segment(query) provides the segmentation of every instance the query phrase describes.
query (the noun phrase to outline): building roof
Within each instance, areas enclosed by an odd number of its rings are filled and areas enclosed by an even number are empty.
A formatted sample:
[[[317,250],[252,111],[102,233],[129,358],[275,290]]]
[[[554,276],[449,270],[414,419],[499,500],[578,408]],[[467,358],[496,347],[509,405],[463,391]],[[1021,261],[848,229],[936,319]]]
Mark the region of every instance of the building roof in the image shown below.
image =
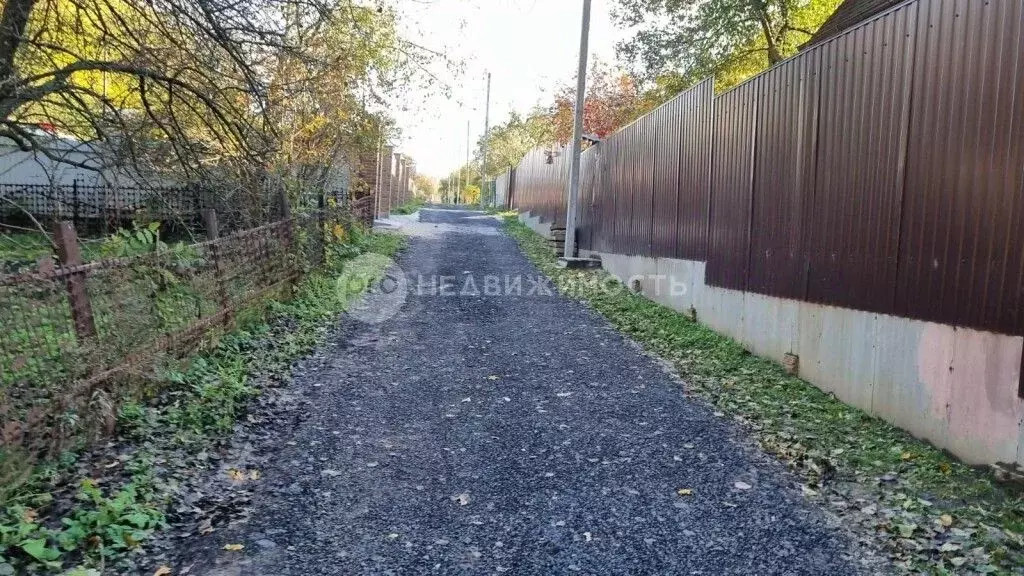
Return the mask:
[[[800,49],[805,49],[829,39],[884,11],[906,2],[908,0],[845,0],[806,43],[802,45]]]

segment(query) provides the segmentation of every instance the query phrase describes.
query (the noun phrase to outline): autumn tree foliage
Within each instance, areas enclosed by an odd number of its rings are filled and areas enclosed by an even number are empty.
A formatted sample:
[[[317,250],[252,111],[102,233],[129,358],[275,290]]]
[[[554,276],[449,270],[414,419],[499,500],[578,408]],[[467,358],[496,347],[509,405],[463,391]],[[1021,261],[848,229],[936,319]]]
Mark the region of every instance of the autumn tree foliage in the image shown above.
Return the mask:
[[[636,118],[641,106],[641,92],[638,84],[634,77],[620,70],[616,70],[601,61],[596,61],[592,66],[587,78],[588,84],[584,107],[584,132],[602,138],[606,137],[622,126]],[[567,143],[572,139],[575,98],[575,85],[565,84],[559,88],[553,105],[550,110],[553,139],[560,143]]]
[[[294,189],[319,187],[345,158],[351,161],[374,151],[395,130],[386,112],[389,96],[400,94],[412,75],[435,55],[398,35],[396,22],[397,4],[384,0],[372,4],[346,0],[6,0],[0,12],[0,139],[25,151],[59,162],[72,162],[51,144],[54,133],[97,157],[97,161],[81,168],[128,168],[138,179],[180,183],[200,182],[248,194],[270,180]]]

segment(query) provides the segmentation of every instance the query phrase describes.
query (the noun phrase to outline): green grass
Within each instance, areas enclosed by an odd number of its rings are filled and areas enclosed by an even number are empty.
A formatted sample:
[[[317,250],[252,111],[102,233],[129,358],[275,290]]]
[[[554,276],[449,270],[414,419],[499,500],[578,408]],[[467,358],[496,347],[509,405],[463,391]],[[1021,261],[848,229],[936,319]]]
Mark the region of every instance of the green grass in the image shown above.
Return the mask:
[[[0,264],[7,263],[19,263],[21,267],[34,265],[40,257],[54,254],[54,248],[49,238],[41,233],[37,232],[18,232],[16,233],[0,233]],[[102,243],[98,241],[91,241],[81,243],[83,260],[90,261],[102,257]]]
[[[211,343],[197,356],[163,366],[160,372],[161,391],[117,400],[117,426],[127,459],[123,465],[130,473],[120,485],[98,486],[88,478],[75,478],[74,453],[38,465],[32,475],[22,479],[17,487],[4,485],[0,517],[0,574],[56,574],[76,565],[80,575],[104,567],[113,574],[128,570],[123,560],[139,550],[145,539],[164,526],[163,512],[171,505],[173,488],[177,481],[166,467],[152,467],[153,457],[183,449],[197,453],[219,439],[229,436],[248,403],[260,390],[251,377],[256,374],[274,374],[286,379],[293,361],[305,355],[322,342],[337,317],[358,294],[353,283],[340,281],[355,255],[370,253],[391,257],[405,245],[404,237],[387,234],[368,234],[352,230],[345,243],[332,246],[325,269],[311,272],[300,283],[293,298],[269,301],[239,313],[236,329]],[[77,484],[78,503],[70,509],[57,509],[53,495]],[[358,259],[360,274],[382,275],[386,259]],[[0,452],[0,467],[16,455]]]
[[[426,204],[426,200],[424,198],[416,197],[410,201],[397,207],[391,209],[389,213],[401,215],[407,215],[412,214],[418,211]]]
[[[972,573],[1016,573],[1024,564],[1024,503],[1019,492],[996,484],[989,473],[966,466],[949,455],[795,377],[787,375],[779,365],[753,355],[736,342],[722,336],[676,312],[625,289],[601,289],[612,281],[603,271],[572,271],[559,268],[547,241],[507,214],[505,228],[518,241],[524,253],[568,295],[588,304],[649,351],[670,363],[687,384],[687,390],[742,424],[763,450],[779,458],[804,481],[807,496],[836,512],[851,529],[877,539],[900,571],[935,574]]]

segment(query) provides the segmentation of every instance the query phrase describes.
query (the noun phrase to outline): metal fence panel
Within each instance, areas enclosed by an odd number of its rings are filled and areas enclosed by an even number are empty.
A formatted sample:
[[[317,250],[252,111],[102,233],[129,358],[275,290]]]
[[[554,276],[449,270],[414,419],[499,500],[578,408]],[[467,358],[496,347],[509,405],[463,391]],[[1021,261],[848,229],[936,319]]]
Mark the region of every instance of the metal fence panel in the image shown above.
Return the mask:
[[[715,157],[712,172],[712,191],[706,279],[710,285],[740,290],[745,289],[748,268],[754,149],[754,136],[756,131],[759,82],[748,82],[733,90],[717,97],[714,105],[715,131],[713,145]]]
[[[713,79],[709,78],[681,95],[679,101],[678,121],[681,131],[678,167],[678,200],[675,218],[677,223],[676,232],[677,239],[675,253],[666,255],[682,259],[705,260],[707,251],[708,215],[711,190],[711,167],[713,148],[712,142],[714,122],[713,112],[714,102],[714,88]]]
[[[656,131],[653,161],[653,200],[650,239],[651,248],[650,256],[671,257],[675,255],[677,238],[677,214],[679,198],[680,143],[683,124],[681,116],[684,95],[680,95],[652,113],[653,125]]]
[[[648,256],[652,255],[652,232],[654,181],[654,160],[657,129],[653,115],[647,115],[636,122],[634,131],[636,143],[632,157],[633,176],[632,182],[633,196],[631,204],[630,222],[632,254]]]
[[[817,109],[817,53],[811,52],[787,61],[753,80],[758,91],[751,226],[748,290],[787,298],[802,298],[805,292],[804,259],[805,212],[811,205],[813,190],[808,175],[813,175],[814,145],[814,116]]]
[[[813,214],[810,220],[808,300],[881,312],[891,312],[896,274],[896,256],[903,189],[902,167],[911,94],[909,81],[914,59],[914,27],[917,5],[911,4],[828,42],[814,50],[821,53],[821,105],[818,159]]]
[[[1021,0],[972,1],[935,0],[922,4],[917,21],[918,61],[913,79],[914,103],[907,156],[907,198],[904,204],[896,310],[901,314],[944,322],[1024,334],[1024,174],[1024,36]]]
[[[592,250],[611,253],[614,244],[615,225],[616,219],[615,213],[616,205],[614,187],[614,173],[612,169],[620,150],[620,139],[613,136],[600,144],[601,152],[597,162],[597,172],[595,184],[593,207],[594,222],[592,234]]]
[[[583,250],[591,250],[593,243],[594,209],[597,178],[597,169],[601,148],[597,146],[592,146],[581,154],[580,193],[577,208],[577,248]]]

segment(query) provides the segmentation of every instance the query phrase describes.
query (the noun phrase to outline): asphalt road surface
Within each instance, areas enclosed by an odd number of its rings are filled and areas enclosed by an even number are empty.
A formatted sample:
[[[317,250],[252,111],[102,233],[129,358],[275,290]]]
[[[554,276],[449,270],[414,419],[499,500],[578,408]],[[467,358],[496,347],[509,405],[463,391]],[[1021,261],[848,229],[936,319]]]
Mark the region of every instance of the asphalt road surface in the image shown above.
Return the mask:
[[[310,400],[307,415],[272,447],[257,447],[269,456],[247,520],[213,534],[188,553],[189,574],[317,575],[508,574],[513,575],[862,574],[855,545],[825,513],[804,501],[794,480],[781,466],[752,447],[738,427],[685,393],[685,386],[585,306],[552,293],[495,218],[467,211],[425,210],[406,229],[412,241],[398,261],[407,282],[368,299],[365,308],[392,306],[386,318],[342,319],[346,326],[322,352],[322,367],[299,374],[292,386]],[[242,551],[223,550],[227,541],[245,544]],[[408,296],[395,305],[399,291]]]

